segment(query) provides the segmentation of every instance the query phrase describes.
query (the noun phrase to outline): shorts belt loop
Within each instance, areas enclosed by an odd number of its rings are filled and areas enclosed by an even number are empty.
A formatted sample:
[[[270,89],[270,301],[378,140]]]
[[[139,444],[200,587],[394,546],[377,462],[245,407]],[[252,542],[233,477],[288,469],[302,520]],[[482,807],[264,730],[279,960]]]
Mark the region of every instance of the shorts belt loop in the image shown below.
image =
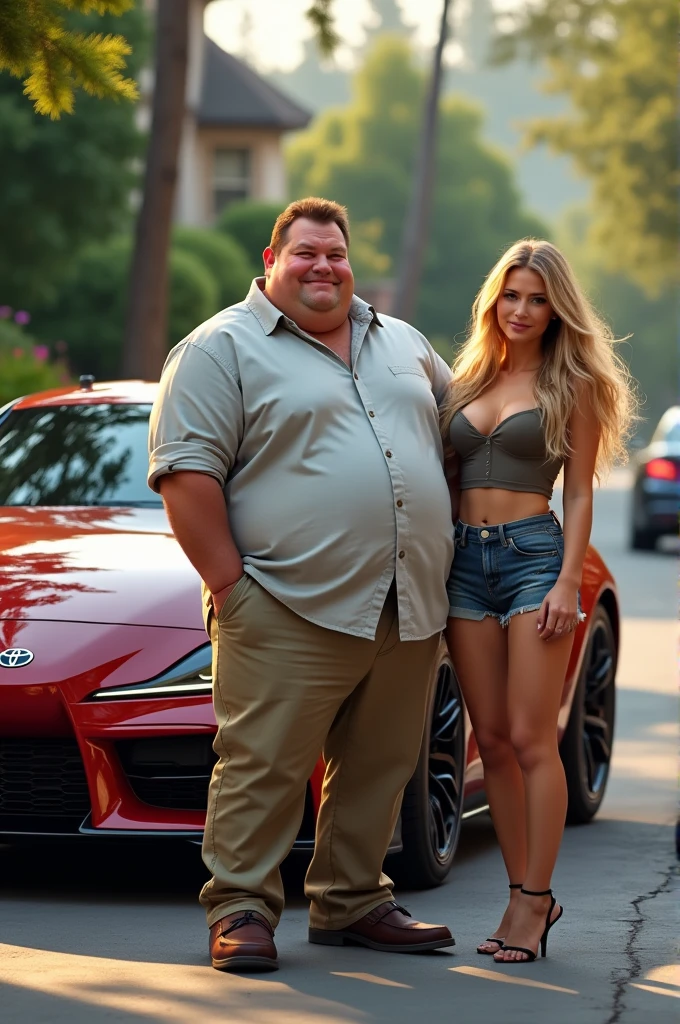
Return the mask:
[[[499,538],[500,542],[503,547],[508,547],[508,542],[505,535],[504,528],[503,524],[498,524],[498,530]]]
[[[463,522],[462,527],[462,531],[460,541],[458,546],[462,548],[466,546],[467,540],[467,536],[468,524]]]

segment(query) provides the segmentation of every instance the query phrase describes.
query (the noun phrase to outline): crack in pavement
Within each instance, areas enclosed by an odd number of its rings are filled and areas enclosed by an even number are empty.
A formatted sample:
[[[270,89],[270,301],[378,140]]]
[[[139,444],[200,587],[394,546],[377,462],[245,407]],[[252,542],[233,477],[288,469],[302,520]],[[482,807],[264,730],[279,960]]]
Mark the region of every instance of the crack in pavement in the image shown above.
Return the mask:
[[[631,903],[636,915],[630,924],[630,930],[624,953],[628,960],[628,964],[625,970],[618,976],[613,977],[614,989],[611,1014],[603,1024],[619,1024],[622,1016],[626,1009],[625,996],[626,990],[629,984],[639,977],[642,971],[642,964],[637,949],[637,940],[646,920],[640,908],[641,904],[656,897],[669,889],[676,872],[676,865],[672,863],[665,873],[663,880],[656,889],[635,898]]]

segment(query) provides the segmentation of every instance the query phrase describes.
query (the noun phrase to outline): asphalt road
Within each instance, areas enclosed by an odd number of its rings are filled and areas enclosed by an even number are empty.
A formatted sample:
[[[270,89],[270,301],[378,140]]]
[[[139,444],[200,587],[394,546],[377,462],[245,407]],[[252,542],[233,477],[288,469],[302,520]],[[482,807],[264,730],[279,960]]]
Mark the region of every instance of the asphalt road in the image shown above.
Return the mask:
[[[417,957],[374,953],[357,948],[335,949],[308,945],[299,870],[288,870],[289,905],[277,936],[283,967],[276,975],[241,977],[218,974],[207,964],[205,923],[195,897],[204,875],[195,848],[111,846],[92,840],[78,845],[0,851],[0,1020],[6,1024],[148,1024],[152,1022],[255,1024],[405,1024],[420,1020],[429,1024],[497,1024],[654,1024],[678,1019],[680,981],[673,944],[677,930],[677,893],[673,896],[675,860],[672,827],[676,809],[675,768],[676,711],[675,678],[676,559],[669,553],[635,554],[625,551],[627,493],[621,477],[597,495],[594,540],[618,579],[624,619],[615,756],[610,786],[600,815],[591,826],[567,829],[554,883],[566,915],[551,934],[548,958],[531,965],[504,969],[475,954],[474,945],[497,924],[504,883],[501,860],[487,815],[466,822],[454,871],[447,885],[429,892],[399,893],[399,898],[422,920],[449,923],[457,939],[455,950]]]

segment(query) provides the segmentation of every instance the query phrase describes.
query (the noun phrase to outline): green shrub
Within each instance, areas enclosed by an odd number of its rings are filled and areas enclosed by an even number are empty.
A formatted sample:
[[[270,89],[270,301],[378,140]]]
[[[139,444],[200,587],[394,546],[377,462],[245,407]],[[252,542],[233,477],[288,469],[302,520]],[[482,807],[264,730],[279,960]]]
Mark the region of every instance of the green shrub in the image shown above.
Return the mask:
[[[52,363],[48,361],[48,349],[44,346],[37,344],[34,338],[13,322],[0,319],[0,407],[17,398],[39,391],[55,388],[69,384],[70,380],[65,367],[61,362]]]
[[[0,319],[0,352],[6,351],[12,348],[19,347],[26,348],[37,343],[35,339],[24,331],[25,330],[10,319]]]
[[[255,272],[244,249],[233,237],[209,229],[181,226],[174,229],[172,237],[173,248],[181,252],[187,252],[199,259],[213,275],[219,287],[219,307],[223,308],[244,300]]]
[[[51,363],[38,361],[28,353],[18,356],[8,353],[0,352],[0,407],[17,398],[40,391],[60,387],[69,383],[70,379],[65,368]]]
[[[269,244],[275,220],[285,207],[285,203],[245,200],[229,206],[223,211],[216,225],[218,231],[223,232],[237,241],[246,252],[258,275],[262,275],[262,252]]]
[[[170,252],[169,262],[170,278],[170,293],[168,323],[168,350],[190,333],[198,325],[212,316],[222,308],[219,296],[219,284],[204,262],[191,252],[173,248]],[[239,298],[246,296],[244,291]]]
[[[41,337],[66,342],[69,362],[75,373],[92,373],[99,379],[115,377],[121,373],[124,320],[132,240],[127,236],[120,236],[105,243],[91,246],[82,252],[74,272],[62,288],[57,305],[42,312],[35,322]],[[170,254],[168,348],[177,343],[195,327],[220,309],[218,284],[202,261],[187,251],[173,249]]]

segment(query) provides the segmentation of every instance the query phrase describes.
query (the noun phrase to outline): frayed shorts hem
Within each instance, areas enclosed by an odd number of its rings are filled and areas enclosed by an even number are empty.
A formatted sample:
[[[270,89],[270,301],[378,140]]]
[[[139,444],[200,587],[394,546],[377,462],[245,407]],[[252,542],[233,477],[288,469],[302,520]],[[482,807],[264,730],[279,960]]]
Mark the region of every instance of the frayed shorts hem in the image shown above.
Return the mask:
[[[486,617],[492,617],[498,620],[502,628],[507,628],[511,618],[516,615],[539,610],[542,605],[542,601],[537,603],[515,608],[504,614],[488,610],[471,609],[451,606],[448,613],[448,618],[457,618],[472,621],[481,621]],[[586,620],[587,615],[581,610],[580,603],[580,594],[577,615],[577,619],[579,624]]]
[[[473,621],[481,621],[487,617],[492,617],[499,621],[500,626],[506,629],[512,617],[516,615],[539,610],[543,602],[537,603],[515,608],[504,614],[488,610],[484,610],[455,607],[449,607],[448,618],[458,618]]]

